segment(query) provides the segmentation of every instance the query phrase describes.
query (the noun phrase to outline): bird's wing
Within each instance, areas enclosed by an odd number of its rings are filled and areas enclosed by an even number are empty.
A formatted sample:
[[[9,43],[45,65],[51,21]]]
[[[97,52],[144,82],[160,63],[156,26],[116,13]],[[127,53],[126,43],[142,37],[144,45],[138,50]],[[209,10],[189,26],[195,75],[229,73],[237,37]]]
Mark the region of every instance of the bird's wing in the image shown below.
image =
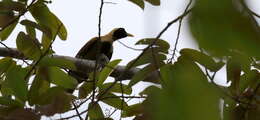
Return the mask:
[[[86,43],[80,50],[77,54],[76,57],[77,58],[81,58],[86,59],[95,60],[96,54],[96,50],[95,50],[97,46],[98,38],[99,37],[95,37],[93,38]]]

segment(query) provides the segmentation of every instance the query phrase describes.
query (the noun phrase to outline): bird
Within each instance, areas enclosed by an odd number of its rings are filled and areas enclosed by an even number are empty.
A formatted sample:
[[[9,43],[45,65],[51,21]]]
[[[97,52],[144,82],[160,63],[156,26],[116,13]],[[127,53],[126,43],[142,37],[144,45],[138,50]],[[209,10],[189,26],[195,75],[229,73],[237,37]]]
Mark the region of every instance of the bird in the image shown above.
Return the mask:
[[[131,34],[126,32],[127,31],[123,28],[114,28],[112,31],[107,34],[103,36],[97,37],[95,37],[89,40],[79,51],[76,55],[75,58],[85,59],[90,60],[98,60],[97,55],[104,55],[110,60],[112,56],[113,52],[113,43],[118,40],[127,37],[135,37]],[[81,83],[84,81],[88,79],[88,77],[87,73],[78,71],[69,70],[68,74],[73,77],[79,82],[77,83]],[[72,93],[75,90],[68,90],[68,92]],[[97,49],[100,48],[99,50]]]

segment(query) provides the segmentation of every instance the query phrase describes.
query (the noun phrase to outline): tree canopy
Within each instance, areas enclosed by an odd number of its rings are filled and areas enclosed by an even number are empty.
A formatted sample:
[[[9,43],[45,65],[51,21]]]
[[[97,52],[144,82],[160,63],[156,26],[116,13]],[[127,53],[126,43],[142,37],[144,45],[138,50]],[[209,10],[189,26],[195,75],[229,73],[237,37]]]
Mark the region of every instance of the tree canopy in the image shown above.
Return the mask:
[[[0,44],[4,45],[0,49],[0,119],[7,120],[40,120],[43,116],[52,117],[58,114],[67,114],[67,117],[54,118],[56,119],[105,120],[114,120],[112,116],[116,111],[120,111],[120,119],[130,117],[135,120],[260,120],[260,114],[260,35],[259,25],[256,21],[260,16],[249,8],[246,0],[190,0],[182,14],[170,21],[157,35],[139,40],[136,45],[146,46],[139,55],[124,66],[120,66],[121,59],[112,60],[101,69],[96,69],[99,63],[95,61],[80,59],[67,56],[56,55],[52,47],[53,43],[58,37],[62,40],[67,40],[68,33],[64,23],[47,7],[52,1],[42,0],[1,0],[0,5]],[[190,32],[198,45],[198,49],[185,48],[177,50],[181,26],[183,19],[187,19]],[[160,37],[174,24],[179,24],[177,36],[174,47]],[[16,38],[16,48],[11,48],[4,43],[15,30],[16,26],[24,26],[24,31],[20,31]],[[89,78],[80,85],[75,78],[67,74],[67,70],[81,71],[89,74]],[[145,11],[145,2],[159,7],[161,0],[128,0],[130,4],[134,4]],[[215,84],[215,77],[221,70],[225,70],[227,86]],[[149,82],[149,86],[139,93],[133,93],[133,86],[141,82]],[[99,29],[100,34],[102,12],[105,1],[100,0]],[[103,103],[114,108],[108,115],[102,107]],[[132,99],[140,99],[139,103],[131,104],[127,102]],[[77,89],[74,94],[67,93],[66,89]],[[27,12],[31,15],[33,19],[22,18]],[[108,77],[112,77],[114,81],[108,81]],[[41,36],[37,35],[37,32],[41,32]],[[181,54],[176,57],[176,52]]]

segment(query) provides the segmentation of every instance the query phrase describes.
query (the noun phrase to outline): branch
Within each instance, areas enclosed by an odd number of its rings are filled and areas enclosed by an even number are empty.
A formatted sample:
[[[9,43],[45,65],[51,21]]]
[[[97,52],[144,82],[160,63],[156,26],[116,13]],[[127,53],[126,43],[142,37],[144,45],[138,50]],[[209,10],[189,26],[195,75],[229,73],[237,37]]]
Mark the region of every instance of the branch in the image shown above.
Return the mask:
[[[79,70],[81,70],[83,72],[93,72],[95,67],[95,61],[90,60],[82,59],[66,56],[54,55],[50,55],[52,56],[47,56],[52,59],[57,59],[66,60],[71,62],[75,64],[75,65],[80,67]],[[140,68],[132,68],[126,71],[126,66],[120,66],[120,65],[116,67],[113,72],[110,76],[115,78],[120,77],[118,76],[122,77],[122,80],[127,80],[132,78],[137,72],[141,70]],[[10,57],[18,59],[28,59],[20,52],[16,49],[15,48],[11,48],[7,49],[7,48],[0,47],[0,56],[5,57]],[[153,81],[153,82],[157,80],[159,76],[157,71],[154,71],[156,72],[152,72],[149,76],[148,75],[144,81],[149,82]],[[65,67],[63,66],[57,66],[60,67]],[[120,75],[124,74],[125,75],[121,76]],[[125,71],[127,73],[124,73]],[[69,69],[71,68],[66,68]]]

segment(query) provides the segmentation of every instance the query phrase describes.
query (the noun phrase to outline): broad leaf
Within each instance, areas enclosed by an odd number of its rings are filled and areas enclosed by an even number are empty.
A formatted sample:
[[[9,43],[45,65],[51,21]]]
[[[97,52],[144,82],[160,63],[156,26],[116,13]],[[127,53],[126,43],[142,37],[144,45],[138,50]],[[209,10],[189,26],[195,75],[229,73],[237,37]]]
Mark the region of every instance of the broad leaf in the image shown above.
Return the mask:
[[[51,82],[61,87],[69,89],[73,89],[76,88],[77,84],[78,84],[76,79],[70,76],[59,68],[57,67],[49,67],[48,70],[49,80],[50,78]]]
[[[128,107],[123,111],[122,116],[123,117],[125,117],[138,116],[138,115],[143,113],[144,112],[144,108],[143,104],[139,103],[137,104],[135,104]]]
[[[38,103],[38,100],[39,102],[41,98],[42,100],[41,95],[44,93],[50,88],[50,82],[48,73],[48,69],[44,67],[39,67],[37,71],[29,91],[28,96],[28,101],[30,105],[32,105]]]
[[[27,36],[24,32],[20,32],[17,37],[16,42],[17,47],[19,51],[21,51],[25,56],[30,58],[33,59],[38,60],[41,55],[41,53],[40,44],[36,38],[31,38],[28,34]]]
[[[97,102],[96,104],[90,103],[88,109],[88,113],[87,113],[90,119],[91,120],[99,120],[104,119],[104,115],[102,110],[99,104]]]
[[[107,78],[113,71],[116,66],[120,63],[121,59],[117,59],[119,60],[114,60],[108,63],[105,68],[104,67],[100,73],[99,73],[97,85],[99,86],[103,84],[103,83]]]
[[[160,0],[144,0],[152,4],[153,5],[159,6],[160,4]]]
[[[10,112],[6,118],[8,120],[40,120],[41,116],[38,114],[33,110],[28,108],[28,109],[27,109],[20,108],[16,109],[11,112]]]
[[[109,89],[109,92],[122,93],[123,92],[125,94],[130,95],[132,92],[132,88],[127,86],[128,85],[122,84],[122,85],[119,83],[115,83],[117,84],[113,85],[113,87]],[[109,82],[111,83],[106,83],[101,86],[100,87],[101,91],[105,90],[110,87],[113,83]]]
[[[144,9],[144,5],[145,5],[143,0],[128,0],[130,1],[140,7],[140,8]]]
[[[16,65],[15,62],[13,62],[11,67],[9,68],[7,72],[6,79],[7,84],[11,89],[12,90],[14,95],[21,100],[25,102],[27,99],[27,92],[28,94],[27,85],[27,80],[25,78],[26,73],[27,75],[27,71],[20,66]]]
[[[40,25],[47,27],[51,30],[52,35],[52,39],[51,40],[55,37],[53,36],[57,34],[55,33],[58,33],[58,35],[62,40],[66,40],[67,38],[67,32],[65,27],[61,21],[54,15],[44,3],[43,1],[37,1],[29,10],[32,15]]]
[[[197,62],[205,67],[210,70],[215,72],[219,70],[222,66],[223,68],[224,63],[221,62],[217,63],[213,60],[213,58],[203,53],[193,49],[185,48],[186,49],[182,49],[180,52],[181,55],[186,57],[192,60],[193,61]]]
[[[18,22],[17,21],[13,23],[0,32],[0,40],[2,41],[7,39],[15,28]]]
[[[87,82],[83,83],[79,88],[79,90],[78,97],[81,99],[83,99],[87,97],[93,90],[93,83],[91,82]]]
[[[162,52],[167,53],[168,53],[168,50],[170,47],[169,43],[166,41],[161,39],[149,38],[145,38],[140,40],[135,44],[138,45],[148,45],[155,44],[153,45],[159,47]],[[154,42],[155,41],[157,42]]]
[[[29,27],[35,28],[41,31],[45,34],[50,38],[52,38],[52,35],[51,30],[46,27],[40,25],[32,21],[28,20],[24,20],[20,22],[21,24],[26,26],[27,29],[28,27],[31,28]]]
[[[23,103],[17,102],[19,101],[14,100],[9,97],[0,97],[0,104],[3,105],[13,107],[23,107]]]
[[[126,102],[121,99],[119,99],[121,98],[111,93],[106,93],[101,99],[101,101],[115,108],[122,110],[122,109],[126,109],[128,106]]]

